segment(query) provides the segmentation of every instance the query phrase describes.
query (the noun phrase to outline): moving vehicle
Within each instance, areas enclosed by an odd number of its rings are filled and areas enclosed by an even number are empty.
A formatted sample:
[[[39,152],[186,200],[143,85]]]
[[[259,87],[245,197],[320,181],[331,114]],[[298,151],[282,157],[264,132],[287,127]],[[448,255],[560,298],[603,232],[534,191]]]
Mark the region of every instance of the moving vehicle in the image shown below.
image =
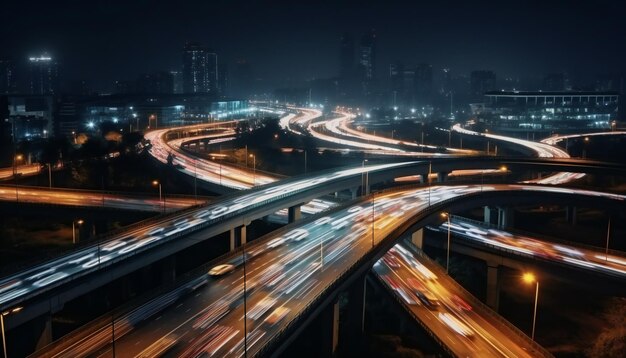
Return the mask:
[[[235,269],[235,266],[231,264],[222,264],[214,267],[208,272],[208,275],[213,276],[221,276],[231,272]]]

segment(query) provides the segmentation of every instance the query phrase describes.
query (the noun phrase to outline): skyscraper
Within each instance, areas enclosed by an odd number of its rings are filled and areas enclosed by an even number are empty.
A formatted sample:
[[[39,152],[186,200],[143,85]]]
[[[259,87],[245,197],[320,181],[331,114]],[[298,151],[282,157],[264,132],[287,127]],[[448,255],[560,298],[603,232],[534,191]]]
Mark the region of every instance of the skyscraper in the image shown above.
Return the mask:
[[[0,94],[7,94],[16,92],[16,88],[15,75],[14,65],[12,61],[7,59],[0,59]]]
[[[195,42],[190,42],[185,45],[183,52],[183,89],[184,93],[216,93],[218,84],[217,54],[203,45]]]
[[[359,73],[362,80],[373,80],[376,76],[375,69],[376,53],[375,38],[375,34],[373,30],[362,36],[359,46],[358,56],[359,66]]]
[[[490,91],[494,91],[496,88],[496,74],[492,71],[481,70],[479,71],[472,71],[470,77],[470,90],[471,100],[478,100],[482,102],[484,93]]]
[[[561,91],[565,90],[565,75],[562,73],[553,73],[546,75],[543,79],[542,90],[549,91]]]
[[[178,94],[183,93],[183,87],[182,72],[180,71],[170,71],[173,81],[173,93]]]
[[[28,61],[29,67],[29,74],[30,94],[58,94],[59,88],[58,63],[51,58],[48,54],[44,54],[37,57],[29,57]]]
[[[416,65],[415,74],[415,90],[416,100],[417,104],[422,105],[427,105],[431,104],[432,99],[433,77],[432,69],[432,65],[423,63]]]

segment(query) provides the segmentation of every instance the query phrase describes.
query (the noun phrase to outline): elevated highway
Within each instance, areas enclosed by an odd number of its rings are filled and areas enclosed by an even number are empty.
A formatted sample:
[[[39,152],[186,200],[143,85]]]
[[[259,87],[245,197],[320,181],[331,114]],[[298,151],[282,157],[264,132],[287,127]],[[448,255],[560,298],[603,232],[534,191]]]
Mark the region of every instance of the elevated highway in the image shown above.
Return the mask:
[[[441,211],[457,211],[484,205],[546,203],[572,204],[579,202],[607,207],[622,207],[626,196],[569,189],[523,185],[471,185],[467,186],[439,186],[428,188],[409,188],[389,191],[360,200],[322,215],[290,225],[259,240],[245,248],[247,262],[245,266],[238,252],[220,262],[235,265],[233,272],[208,281],[205,288],[198,287],[194,294],[179,298],[176,308],[143,319],[116,341],[115,348],[129,357],[170,341],[166,350],[176,355],[194,354],[205,347],[213,347],[213,354],[242,356],[244,343],[244,326],[248,339],[247,350],[250,355],[278,354],[311,320],[336,301],[339,293],[365,274],[401,237],[437,220]],[[503,344],[493,351],[498,356],[545,356],[529,339],[523,337],[517,343],[492,341],[481,343],[481,349]],[[63,352],[82,352],[87,348],[109,350],[105,342],[99,346],[83,342],[63,348]],[[248,285],[246,317],[243,306],[244,276]],[[463,345],[461,351],[454,347],[447,347],[457,354],[464,354],[472,345]],[[498,327],[504,337],[514,337],[516,333],[506,334],[506,327]],[[476,334],[474,340],[484,340],[483,334]]]

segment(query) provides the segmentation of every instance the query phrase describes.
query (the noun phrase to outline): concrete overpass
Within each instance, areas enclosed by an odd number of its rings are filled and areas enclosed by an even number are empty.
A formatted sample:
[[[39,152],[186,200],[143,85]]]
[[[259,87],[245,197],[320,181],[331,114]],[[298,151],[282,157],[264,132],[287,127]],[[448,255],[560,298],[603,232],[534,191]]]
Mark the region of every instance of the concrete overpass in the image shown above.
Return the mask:
[[[317,268],[296,272],[296,277],[284,278],[295,285],[303,282],[299,275],[308,272],[307,280],[316,283],[309,290],[303,291],[296,306],[288,300],[289,296],[276,294],[277,305],[287,304],[291,311],[279,325],[264,332],[263,338],[249,354],[277,354],[317,316],[336,301],[339,292],[347,289],[358,277],[362,277],[377,260],[394,245],[400,237],[416,231],[422,227],[437,220],[441,211],[457,211],[488,204],[493,205],[505,203],[512,205],[549,202],[574,205],[583,201],[588,205],[601,205],[605,207],[623,207],[624,196],[584,191],[560,189],[549,187],[510,185],[481,186],[473,185],[393,190],[372,196],[324,214],[329,219],[323,221],[318,217],[295,223],[252,244],[246,250],[250,256],[251,270],[258,266],[251,278],[257,282],[273,266],[271,262],[293,261],[293,255],[301,250],[310,250],[307,245],[315,244],[320,240],[330,240],[325,233],[330,232],[343,239],[336,242],[348,241],[350,249],[335,251],[336,245],[333,240],[326,243],[319,242],[317,248],[322,250],[323,270],[314,264],[319,251],[313,250],[310,258],[306,255],[297,260],[298,267],[307,267],[312,264]],[[230,297],[229,290],[238,290],[242,271],[240,262],[238,268],[222,280],[219,285],[209,284],[207,294],[199,293],[193,297],[200,297],[207,302],[215,302],[217,297]],[[220,324],[232,325],[240,332],[242,310],[234,307],[222,320]],[[295,230],[305,230],[310,236],[305,240],[292,239],[286,243],[269,244]],[[368,231],[369,224],[367,220],[372,210],[376,211],[376,232]],[[127,349],[143,349],[120,342],[115,347]],[[180,316],[181,312],[173,312],[176,321],[188,319]],[[402,215],[384,214],[402,209]],[[231,344],[237,344],[234,340],[227,343],[226,349],[234,348]],[[369,209],[372,201],[376,201],[376,209]],[[166,313],[157,325],[165,324]],[[226,262],[235,259],[234,255],[221,261]],[[268,288],[260,288],[265,292],[273,292]],[[256,260],[261,260],[262,265],[255,264]],[[324,248],[330,251],[323,253]]]

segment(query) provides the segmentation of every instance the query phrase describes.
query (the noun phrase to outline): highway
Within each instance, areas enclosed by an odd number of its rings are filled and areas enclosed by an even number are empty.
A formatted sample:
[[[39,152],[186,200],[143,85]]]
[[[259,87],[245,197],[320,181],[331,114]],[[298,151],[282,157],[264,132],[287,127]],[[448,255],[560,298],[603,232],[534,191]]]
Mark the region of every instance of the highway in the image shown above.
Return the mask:
[[[27,176],[39,174],[42,168],[41,164],[36,163],[34,164],[19,165],[15,167],[10,167],[0,168],[0,180],[8,179],[13,177],[14,172],[22,176]]]
[[[4,185],[0,187],[0,201],[59,206],[92,207],[99,207],[113,209],[120,209],[137,211],[160,212],[174,212],[195,205],[199,205],[207,202],[202,197],[198,198],[165,197],[161,201],[158,196],[143,196],[135,194],[126,194],[97,191],[56,188],[51,189],[43,187],[19,186]]]
[[[529,149],[535,152],[538,157],[543,158],[570,158],[569,154],[565,151],[547,142],[536,142],[505,136],[486,133],[480,133],[462,128],[460,124],[457,124],[452,127],[452,130],[462,134],[473,136],[478,136],[494,140],[515,144]],[[556,185],[563,184],[580,179],[586,175],[582,173],[562,172],[558,172],[544,178],[535,179],[526,181],[523,183],[531,183],[545,185]]]
[[[410,165],[414,162],[405,162],[344,169],[290,181],[239,195],[233,195],[201,208],[168,217],[112,237],[103,242],[60,257],[54,260],[38,265],[27,270],[0,280],[0,309],[14,305],[29,297],[34,296],[64,282],[97,270],[112,263],[131,257],[135,254],[177,238],[221,222],[223,220],[239,216],[243,218],[246,214],[259,207],[282,200],[286,196],[306,190],[311,190],[323,184],[346,178],[359,177],[366,172],[373,172]]]
[[[560,243],[553,243],[523,235],[513,234],[504,230],[478,225],[462,218],[452,216],[450,230],[453,235],[483,248],[487,246],[497,250],[509,252],[518,255],[546,260],[552,262],[585,270],[590,270],[626,279],[626,257],[612,253],[607,256],[606,252],[598,248],[587,248]],[[438,227],[433,227],[434,230],[447,233],[448,225],[447,221]]]
[[[597,132],[577,134],[561,135],[556,134],[556,135],[546,138],[539,142],[555,146],[561,141],[566,140],[573,138],[578,138],[598,136],[611,136],[615,135],[619,136],[622,135],[626,135],[626,131],[613,131],[609,132]]]
[[[306,308],[324,294],[370,251],[378,251],[379,242],[389,240],[388,236],[400,225],[433,204],[471,194],[504,191],[517,191],[532,193],[554,192],[557,188],[525,185],[465,185],[403,189],[368,197],[365,201],[333,210],[306,221],[285,227],[250,245],[246,251],[246,324],[248,336],[247,346],[250,356],[257,354]],[[131,325],[115,344],[116,354],[121,357],[154,356],[167,352],[166,356],[194,357],[201,352],[207,352],[209,356],[242,356],[244,343],[243,270],[243,256],[229,259],[221,264],[231,265],[222,276],[207,278],[206,286],[199,281],[194,292],[173,301],[165,296],[157,300],[167,299],[157,312],[153,311]],[[76,341],[67,339],[61,348],[49,348],[48,352],[61,352],[57,356],[84,356],[100,349],[108,349],[105,343],[98,345],[91,338]],[[472,344],[454,344],[449,348],[463,355],[473,348],[481,352],[497,344],[491,334],[476,332]],[[524,356],[523,351],[531,352],[531,342],[527,339],[504,350],[495,348],[496,356]],[[621,202],[626,201],[626,196],[573,189],[559,189],[558,193],[600,197]],[[462,334],[446,331],[458,341],[467,339]],[[513,336],[504,328],[498,328],[502,336]],[[119,322],[128,322],[125,316]],[[196,279],[202,280],[203,274]]]
[[[403,307],[457,357],[528,357],[539,356],[543,353],[534,351],[535,347],[529,346],[529,339],[524,334],[504,323],[502,318],[474,298],[471,294],[460,287],[434,262],[414,253],[402,244],[397,244],[374,265],[373,270],[383,283],[397,298]]]
[[[311,135],[317,139],[328,142],[370,151],[370,153],[382,155],[421,157],[443,157],[450,156],[450,153],[437,153],[417,151],[413,151],[401,149],[402,146],[408,147],[436,149],[437,147],[390,139],[383,137],[371,135],[348,128],[348,123],[353,120],[354,115],[346,112],[335,112],[340,116],[332,119],[314,122],[309,122],[307,130]],[[467,151],[451,148],[454,154],[475,154],[478,152],[472,151]]]

